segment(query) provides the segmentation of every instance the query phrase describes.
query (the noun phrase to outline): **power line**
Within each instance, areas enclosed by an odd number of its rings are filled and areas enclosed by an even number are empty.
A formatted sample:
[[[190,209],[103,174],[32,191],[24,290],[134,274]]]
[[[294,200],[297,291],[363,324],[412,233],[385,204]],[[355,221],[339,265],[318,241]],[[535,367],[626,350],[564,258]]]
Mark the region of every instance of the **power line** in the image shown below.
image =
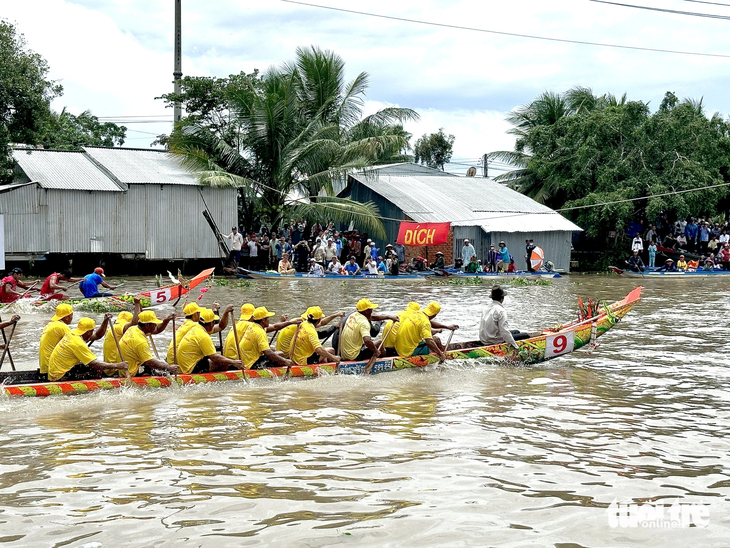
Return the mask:
[[[695,3],[705,4],[712,5],[723,6],[730,7],[730,4],[714,2],[707,1],[701,0],[683,0],[685,1]]]
[[[358,11],[315,4],[292,0],[280,0],[283,2],[298,5],[341,12],[371,17],[432,26],[507,36],[524,38],[555,42],[622,49],[696,56],[723,58],[730,58],[729,54],[717,54],[642,47],[564,39],[499,31],[432,22]]]
[[[604,0],[589,0],[590,2],[606,4],[623,7],[627,7],[652,11],[691,16],[725,20],[730,20],[730,16],[717,15],[713,14],[707,14],[695,12],[689,12],[644,6],[626,4]]]

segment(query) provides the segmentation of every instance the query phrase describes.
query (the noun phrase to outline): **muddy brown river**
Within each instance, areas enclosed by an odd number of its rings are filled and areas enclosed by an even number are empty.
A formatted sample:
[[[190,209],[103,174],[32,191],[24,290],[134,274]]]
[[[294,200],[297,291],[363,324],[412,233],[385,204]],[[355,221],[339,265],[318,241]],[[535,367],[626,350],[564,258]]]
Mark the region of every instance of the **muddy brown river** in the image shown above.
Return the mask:
[[[577,352],[534,367],[517,367],[483,361],[452,362],[439,369],[413,370],[370,376],[333,376],[301,381],[261,381],[165,389],[132,389],[44,399],[0,399],[0,544],[11,547],[221,547],[226,546],[369,547],[480,546],[568,548],[730,546],[730,280],[633,280],[596,275],[563,277],[546,286],[507,286],[506,306],[513,328],[536,330],[576,318],[578,296],[616,301],[644,281],[644,299],[602,339],[593,354]],[[476,338],[478,315],[488,299],[490,285],[438,285],[429,281],[347,282],[307,279],[211,287],[200,304],[253,302],[281,314],[300,315],[308,306],[321,305],[325,313],[352,309],[358,298],[367,297],[389,312],[403,309],[409,300],[441,302],[440,321],[460,323],[453,341]],[[22,309],[13,349],[17,366],[36,368],[38,337],[53,311]],[[126,279],[127,291],[154,288],[150,279]],[[166,348],[170,333],[156,337],[158,349]],[[173,309],[168,305],[156,311],[160,317]],[[101,355],[101,340],[91,348]]]

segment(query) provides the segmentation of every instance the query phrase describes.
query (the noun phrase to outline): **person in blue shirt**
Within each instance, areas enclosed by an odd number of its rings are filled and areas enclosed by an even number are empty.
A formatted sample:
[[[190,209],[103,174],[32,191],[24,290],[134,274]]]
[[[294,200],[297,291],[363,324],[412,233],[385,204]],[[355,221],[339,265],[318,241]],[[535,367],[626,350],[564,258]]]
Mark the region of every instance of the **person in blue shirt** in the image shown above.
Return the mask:
[[[510,262],[510,255],[507,247],[504,241],[500,241],[499,244],[499,250],[498,252],[500,256],[500,260],[497,266],[499,272],[503,272],[507,271],[508,266]]]
[[[356,263],[354,257],[350,257],[349,261],[347,263],[344,268],[346,275],[356,275],[360,272],[360,267]]]
[[[698,233],[699,228],[695,221],[695,217],[691,217],[690,222],[686,225],[685,230],[685,234],[687,241],[687,249],[690,251],[694,251],[696,248],[696,241]]]
[[[386,273],[387,269],[384,261],[382,256],[378,256],[378,272],[381,272]]]
[[[657,272],[678,272],[678,270],[676,266],[671,258],[670,258],[666,260],[665,265],[657,269]]]
[[[116,286],[109,285],[102,279],[105,277],[103,268],[97,267],[92,274],[87,275],[79,284],[79,288],[85,298],[112,296],[113,294],[109,292],[98,292],[98,286],[100,285],[111,290],[115,290]]]

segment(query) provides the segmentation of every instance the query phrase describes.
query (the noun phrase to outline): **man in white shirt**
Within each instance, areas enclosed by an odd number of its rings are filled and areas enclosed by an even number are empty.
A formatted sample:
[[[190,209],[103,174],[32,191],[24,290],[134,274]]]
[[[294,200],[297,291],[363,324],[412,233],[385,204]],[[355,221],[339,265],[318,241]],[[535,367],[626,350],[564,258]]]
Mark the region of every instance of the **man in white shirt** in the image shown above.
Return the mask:
[[[250,262],[252,270],[256,270],[260,267],[259,263],[258,254],[259,243],[255,233],[252,233],[250,237],[248,242]]]
[[[518,331],[509,329],[507,314],[503,306],[505,291],[499,286],[493,286],[491,291],[492,305],[484,309],[481,316],[479,330],[480,341],[485,345],[490,345],[502,343],[508,343],[516,352],[518,349],[517,340],[529,339],[529,334]]]
[[[229,257],[232,263],[232,267],[234,270],[238,268],[240,262],[241,250],[242,249],[244,240],[242,234],[238,233],[237,227],[232,227],[232,231],[231,234],[227,235],[220,233],[223,237],[231,240],[231,249]]]
[[[475,249],[468,239],[464,239],[464,244],[462,248],[461,253],[462,265],[465,266],[470,262],[472,256],[476,255]]]

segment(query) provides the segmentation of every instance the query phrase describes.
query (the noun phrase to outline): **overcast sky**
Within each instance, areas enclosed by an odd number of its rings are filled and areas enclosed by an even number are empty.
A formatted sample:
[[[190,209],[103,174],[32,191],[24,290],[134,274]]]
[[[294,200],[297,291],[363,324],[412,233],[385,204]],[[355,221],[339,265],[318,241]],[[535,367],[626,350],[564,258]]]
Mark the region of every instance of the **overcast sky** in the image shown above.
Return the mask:
[[[345,60],[349,78],[364,70],[371,75],[366,107],[369,112],[390,104],[413,108],[421,114],[421,122],[406,125],[415,138],[441,128],[456,136],[453,161],[473,166],[482,153],[513,148],[505,117],[511,109],[527,103],[546,90],[561,92],[577,85],[591,87],[596,94],[610,93],[648,102],[653,112],[668,89],[682,98],[703,98],[707,111],[728,114],[727,94],[730,70],[730,0],[703,3],[695,0],[619,0],[623,4],[724,16],[720,19],[641,9],[587,0],[447,0],[372,0],[366,3],[341,0],[311,0],[315,4],[446,25],[557,39],[720,55],[725,57],[694,56],[577,44],[384,19],[274,0],[183,0],[183,73],[187,75],[223,76],[292,61],[296,47],[314,45],[335,51]],[[30,47],[48,60],[52,78],[61,81],[66,93],[53,104],[77,114],[89,108],[98,117],[149,116],[172,119],[172,112],[153,98],[172,89],[174,0],[4,0],[0,16],[15,23]],[[169,132],[169,124],[130,124],[125,146],[147,147],[159,132]]]

